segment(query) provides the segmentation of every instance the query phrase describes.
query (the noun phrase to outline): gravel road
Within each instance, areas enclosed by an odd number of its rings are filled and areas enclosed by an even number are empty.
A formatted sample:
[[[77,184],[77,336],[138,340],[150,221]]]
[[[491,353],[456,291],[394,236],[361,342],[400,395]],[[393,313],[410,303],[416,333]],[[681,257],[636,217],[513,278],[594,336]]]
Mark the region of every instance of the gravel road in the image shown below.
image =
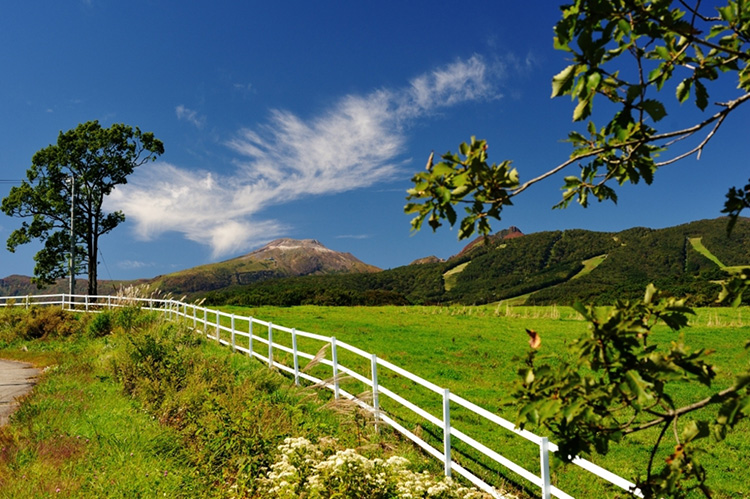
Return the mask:
[[[7,424],[10,414],[14,411],[17,406],[16,398],[21,396],[30,391],[36,382],[36,378],[40,374],[40,370],[35,368],[31,364],[15,361],[0,359],[0,426]]]

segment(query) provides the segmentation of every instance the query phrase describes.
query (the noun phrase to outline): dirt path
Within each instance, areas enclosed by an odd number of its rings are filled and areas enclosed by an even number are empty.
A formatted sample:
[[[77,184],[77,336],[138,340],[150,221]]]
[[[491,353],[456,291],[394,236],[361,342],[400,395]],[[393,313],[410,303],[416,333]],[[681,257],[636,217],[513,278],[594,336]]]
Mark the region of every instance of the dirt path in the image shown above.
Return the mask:
[[[17,405],[16,398],[21,396],[30,391],[36,382],[37,377],[41,371],[35,368],[31,364],[20,362],[0,359],[0,426],[7,424],[9,415],[16,409]]]

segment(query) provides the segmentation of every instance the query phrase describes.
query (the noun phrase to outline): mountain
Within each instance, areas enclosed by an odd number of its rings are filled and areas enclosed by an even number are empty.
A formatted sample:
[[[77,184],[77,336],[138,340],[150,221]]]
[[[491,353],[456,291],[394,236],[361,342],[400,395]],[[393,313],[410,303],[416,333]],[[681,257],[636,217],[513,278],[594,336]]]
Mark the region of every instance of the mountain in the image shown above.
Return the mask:
[[[740,266],[750,266],[750,218],[739,219],[730,238],[726,235],[727,218],[719,218],[660,229],[637,227],[618,232],[597,232],[578,229],[524,234],[517,228],[512,227],[491,236],[473,241],[459,253],[445,260],[430,256],[404,266],[383,271],[364,263],[347,253],[336,252],[313,240],[279,239],[249,254],[222,262],[198,267],[148,280],[136,281],[177,296],[206,297],[210,304],[263,305],[292,306],[302,304],[334,305],[483,304],[513,299],[513,303],[569,305],[576,301],[606,305],[617,299],[640,299],[649,282],[673,296],[687,297],[691,306],[712,305],[729,272]],[[0,294],[7,295],[40,294],[25,276],[11,276],[0,280]],[[102,293],[108,293],[112,286],[126,283],[99,282]],[[67,291],[66,282],[61,282],[58,292]]]
[[[368,273],[381,271],[377,267],[364,263],[349,253],[337,252],[326,247],[318,241],[310,239],[300,240],[286,238],[273,241],[251,253],[222,262],[204,265],[153,278],[134,281],[99,281],[99,289],[102,294],[115,292],[121,286],[142,285],[152,290],[157,289],[164,293],[171,293],[176,296],[189,295],[219,289],[250,284],[272,279],[295,276],[332,274],[341,273]],[[40,290],[32,283],[29,277],[15,275],[0,279],[0,294],[8,296],[49,293],[68,293],[68,280],[61,280],[51,286]],[[77,280],[77,290],[85,290],[86,280]]]
[[[459,253],[451,258],[459,258],[467,254],[481,245],[487,245],[491,246],[501,244],[503,240],[516,238],[524,235],[521,230],[514,226],[511,226],[487,237],[482,236],[478,237],[465,246]]]
[[[437,263],[441,263],[445,261],[445,260],[433,255],[430,256],[421,258],[420,258],[410,263],[409,265],[417,265]]]
[[[654,283],[658,289],[675,296],[687,297],[692,306],[711,305],[720,291],[720,284],[736,266],[750,266],[750,218],[739,219],[731,236],[726,235],[727,218],[699,221],[663,229],[638,227],[619,232],[598,232],[582,230],[549,231],[524,235],[517,227],[474,241],[458,254],[445,261],[432,258],[417,260],[414,264],[370,274],[311,276],[270,281],[208,293],[207,301],[216,304],[258,305],[271,304],[290,306],[300,304],[349,305],[399,304],[484,304],[513,299],[514,303],[570,305],[576,301],[606,305],[617,299],[640,299],[648,283]]]
[[[299,240],[286,238],[275,240],[248,254],[222,262],[205,265],[150,279],[150,286],[175,295],[190,294],[235,286],[240,286],[283,277],[330,274],[335,273],[368,273],[381,271],[377,267],[364,263],[349,253],[338,252],[330,249],[313,239]]]
[[[44,288],[40,289],[32,282],[30,277],[21,275],[14,274],[0,279],[0,295],[7,296],[16,296],[69,293],[69,279],[60,279],[55,283]],[[127,286],[135,284],[147,284],[147,280],[129,281],[120,281],[98,280],[98,291],[101,295],[114,294],[123,286]],[[85,294],[88,287],[88,283],[87,279],[76,279],[76,294]]]

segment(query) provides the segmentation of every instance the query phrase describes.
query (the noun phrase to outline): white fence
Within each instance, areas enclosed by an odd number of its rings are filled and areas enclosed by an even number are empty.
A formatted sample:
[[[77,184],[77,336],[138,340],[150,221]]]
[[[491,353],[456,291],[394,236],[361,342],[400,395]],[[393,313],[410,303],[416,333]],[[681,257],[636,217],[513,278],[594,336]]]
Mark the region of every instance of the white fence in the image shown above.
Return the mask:
[[[255,358],[292,376],[298,386],[303,379],[332,390],[335,398],[346,398],[371,412],[376,421],[390,426],[408,438],[429,454],[442,462],[446,476],[451,476],[454,472],[495,497],[502,497],[495,488],[451,457],[457,442],[520,476],[540,489],[542,498],[573,498],[550,483],[549,452],[556,452],[558,447],[546,438],[515,427],[513,423],[459,396],[375,355],[332,337],[301,331],[251,317],[235,315],[174,300],[57,294],[8,297],[0,297],[0,307],[15,306],[29,307],[38,305],[59,306],[63,309],[90,312],[137,303],[141,308],[161,311],[170,319],[186,321],[208,338]],[[538,472],[531,472],[483,443],[452,425],[451,409],[469,411],[474,419],[478,418],[482,424],[468,424],[467,430],[488,424],[498,426],[538,446]],[[393,406],[407,409],[438,429],[437,442],[405,427],[392,409],[384,409],[381,399],[384,395]],[[405,379],[434,394],[441,409],[439,416],[411,402],[394,391],[393,387],[402,385]],[[572,463],[623,489],[642,497],[634,484],[584,459],[575,458]],[[304,360],[317,365],[316,376],[299,365]],[[360,385],[366,386],[367,393],[356,395],[347,387]],[[305,347],[316,346],[317,354],[304,351],[299,342],[305,342]],[[347,361],[340,359],[342,352],[349,356]],[[383,386],[384,377],[391,388]]]

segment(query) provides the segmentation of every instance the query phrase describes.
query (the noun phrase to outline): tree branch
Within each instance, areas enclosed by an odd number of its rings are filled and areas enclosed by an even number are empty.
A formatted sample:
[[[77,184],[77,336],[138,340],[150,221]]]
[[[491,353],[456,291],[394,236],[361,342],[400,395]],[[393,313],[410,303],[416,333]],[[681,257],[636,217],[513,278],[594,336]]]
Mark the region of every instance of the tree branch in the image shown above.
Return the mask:
[[[644,430],[675,418],[702,408],[726,398],[730,395],[737,392],[736,387],[732,386],[730,387],[702,400],[684,407],[671,411],[665,415],[634,428],[623,429],[623,434],[629,434]]]
[[[656,164],[657,167],[675,162],[703,149],[708,141],[712,138],[718,128],[728,114],[750,99],[750,93],[747,93],[734,100],[720,104],[725,108],[703,121],[691,127],[680,130],[653,135],[647,138],[625,142],[616,146],[600,147],[572,157],[547,172],[524,183],[509,193],[511,198],[519,194],[535,184],[559,172],[572,164],[584,159],[596,156],[606,151],[656,142],[665,139],[674,138],[681,140],[703,129],[718,120],[719,122],[704,140],[695,148],[688,153],[681,155],[675,159]]]

